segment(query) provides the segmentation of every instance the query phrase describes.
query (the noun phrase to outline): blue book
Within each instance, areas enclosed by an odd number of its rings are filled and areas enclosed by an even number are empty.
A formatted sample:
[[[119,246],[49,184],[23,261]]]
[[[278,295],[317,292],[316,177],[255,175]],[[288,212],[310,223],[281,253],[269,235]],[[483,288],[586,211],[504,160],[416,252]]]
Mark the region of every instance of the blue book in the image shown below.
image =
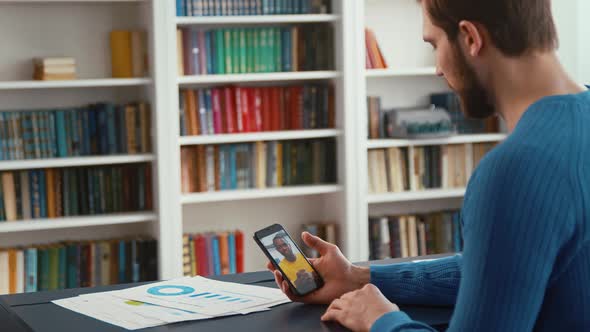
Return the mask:
[[[57,139],[55,119],[55,111],[47,112],[47,117],[46,115],[47,121],[48,134],[47,149],[48,157],[54,158],[58,157],[57,152]]]
[[[97,111],[98,125],[97,138],[99,147],[98,152],[100,154],[107,154],[109,150],[108,149],[108,133],[107,126],[108,128],[107,119],[107,114],[103,104]]]
[[[35,292],[38,290],[37,283],[37,278],[38,274],[37,268],[38,264],[37,253],[38,252],[36,248],[29,248],[25,250],[25,293]]]
[[[88,111],[88,127],[89,149],[89,155],[97,154],[98,150],[97,134],[98,130],[98,122],[96,109],[92,105]]]
[[[213,235],[211,239],[211,243],[212,245],[211,247],[213,259],[213,267],[214,275],[221,275],[221,264],[220,259],[219,244],[219,240],[217,235]]]
[[[180,132],[180,136],[186,136],[187,131],[186,128],[186,123],[185,119],[186,115],[185,114],[186,110],[185,108],[183,94],[179,92],[179,120]]]
[[[453,241],[454,251],[457,252],[461,252],[463,249],[462,243],[461,220],[461,216],[460,212],[459,212],[452,214],[452,219],[453,227],[452,225],[453,233]]]
[[[72,121],[73,143],[73,151],[75,156],[80,156],[81,154],[81,136],[80,134],[82,121],[81,120],[81,109],[77,109],[73,112]]]
[[[119,122],[118,120],[119,126],[118,131],[119,137],[119,149],[120,153],[127,153],[127,138],[126,117],[126,113],[124,110],[124,105],[120,105],[117,113],[119,116]]]
[[[40,217],[43,218],[47,218],[47,196],[46,177],[45,170],[40,170],[38,171],[39,175],[39,189],[40,193],[39,197],[40,209]]]
[[[95,185],[94,187],[95,180],[94,182],[95,173],[93,168],[87,168],[85,174],[86,172],[86,178],[87,188],[86,186],[87,193],[86,193],[88,201],[88,211],[83,211],[83,214],[96,214],[95,197]]]
[[[176,16],[185,16],[185,0],[176,0]]]
[[[306,14],[312,13],[311,12],[311,0],[300,0],[301,4],[301,13]]]
[[[194,4],[195,0],[185,0],[183,1],[184,5],[184,8],[185,16],[194,16]]]
[[[190,35],[191,45],[192,52],[190,52],[191,62],[192,60],[193,69],[194,73],[198,73],[197,74],[201,72],[200,63],[200,54],[203,50],[199,50],[199,29],[195,28],[190,28],[189,31]]]
[[[281,60],[282,64],[282,68],[281,68],[283,72],[291,72],[293,67],[292,66],[292,34],[290,28],[281,28],[281,48],[282,58]]]
[[[215,11],[214,15],[217,16],[222,16],[222,8],[221,1],[223,0],[216,0],[214,1],[215,7]]]
[[[118,267],[118,280],[120,283],[127,282],[126,277],[126,263],[125,265],[126,259],[125,242],[120,240],[119,245],[119,249],[118,251],[119,255],[118,262],[119,262]]]
[[[107,138],[108,154],[117,154],[116,126],[115,117],[116,116],[115,111],[115,106],[109,103],[104,106],[106,111],[107,123]]]
[[[66,247],[62,246],[61,245],[58,249],[58,289],[65,289],[67,285],[66,280],[67,282],[67,252]]]
[[[207,127],[208,129],[207,114],[207,110],[206,99],[205,94],[203,89],[199,89],[198,92],[199,121],[201,133],[201,135],[208,135],[209,133]]]
[[[66,157],[67,155],[66,131],[65,124],[65,111],[61,110],[56,112],[56,119],[57,141],[57,146],[58,154],[57,152],[58,157]]]
[[[90,141],[89,122],[90,113],[89,115],[89,109],[84,109],[84,110],[81,114],[82,129],[81,146],[81,151],[82,155],[91,155]]]
[[[215,74],[216,72],[217,65],[216,48],[215,50],[216,45],[216,41],[215,30],[210,30],[205,32],[206,38],[206,48],[207,66],[208,74]],[[222,40],[218,42],[223,42]]]
[[[229,270],[230,268],[229,274],[233,274],[237,273],[236,252],[235,236],[233,232],[229,232],[228,235],[228,240],[229,262]]]
[[[226,160],[225,145],[219,145],[218,149],[219,167],[220,186],[220,190],[225,190],[227,189],[226,180]]]
[[[6,154],[7,149],[6,148],[6,140],[2,139],[4,140],[0,140],[0,160],[8,160],[8,156]],[[0,137],[7,137],[7,133],[5,132],[4,125],[4,120],[5,112],[0,112]]]
[[[229,148],[229,166],[228,170],[230,175],[230,185],[229,189],[237,189],[237,161],[236,154],[237,145],[233,144],[232,144],[228,146]]]
[[[131,251],[132,273],[132,282],[139,282],[140,280],[140,267],[138,253],[138,244],[139,246],[138,240],[132,240],[131,243]]]

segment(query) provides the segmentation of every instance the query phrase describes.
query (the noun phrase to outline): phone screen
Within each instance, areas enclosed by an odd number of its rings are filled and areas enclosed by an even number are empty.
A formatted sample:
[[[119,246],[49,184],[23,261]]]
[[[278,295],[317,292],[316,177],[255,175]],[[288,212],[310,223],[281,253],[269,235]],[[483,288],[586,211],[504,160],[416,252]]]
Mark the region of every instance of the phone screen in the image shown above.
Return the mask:
[[[275,266],[290,283],[295,290],[295,293],[299,295],[305,295],[319,288],[324,284],[317,272],[308,261],[298,247],[284,229],[278,225],[274,225],[266,229],[256,233],[255,239],[264,251],[268,258],[272,260]]]

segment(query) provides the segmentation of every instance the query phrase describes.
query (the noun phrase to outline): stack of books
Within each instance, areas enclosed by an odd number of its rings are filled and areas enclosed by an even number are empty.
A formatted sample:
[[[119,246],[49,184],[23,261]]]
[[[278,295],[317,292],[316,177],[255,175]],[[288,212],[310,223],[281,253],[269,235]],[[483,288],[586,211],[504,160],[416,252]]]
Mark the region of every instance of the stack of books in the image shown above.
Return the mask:
[[[36,58],[33,60],[34,66],[34,80],[72,80],[76,79],[76,62],[74,58],[68,57],[47,57],[45,58]]]
[[[301,140],[278,142],[273,141],[238,144],[229,144],[188,147],[182,147],[181,154],[182,193],[243,189],[259,189],[288,186],[336,183],[336,155],[334,139],[318,139],[316,140]]]
[[[184,276],[193,276],[197,275],[204,276],[222,275],[240,273],[244,273],[244,235],[242,231],[237,230],[228,232],[211,232],[199,234],[185,234],[183,237],[183,250]]]
[[[235,74],[248,73],[283,72],[325,70],[332,70],[334,66],[333,26],[326,24],[309,24],[305,25],[274,27],[240,28],[224,28],[205,30],[193,27],[177,29],[178,65],[179,75]]]
[[[326,84],[310,85],[301,86],[279,87],[228,87],[187,90],[180,90],[180,128],[182,136],[242,133],[249,132],[333,128],[335,124],[334,113],[335,108],[333,86]]]
[[[365,34],[366,58],[365,56],[366,64],[366,69],[385,69],[388,67],[385,59],[378,44],[375,33],[371,29],[365,28]]]
[[[60,243],[5,249],[0,249],[0,295],[28,292],[45,291],[72,288],[104,286],[115,284],[148,281],[154,281],[158,279],[158,267],[157,240],[145,238],[134,238],[132,239],[120,239],[76,242],[68,241]]]
[[[458,252],[462,251],[463,247],[460,211],[446,211],[435,213],[413,215],[393,216],[373,217],[369,218],[369,233],[370,259],[375,260],[379,259],[412,257],[435,254]]]

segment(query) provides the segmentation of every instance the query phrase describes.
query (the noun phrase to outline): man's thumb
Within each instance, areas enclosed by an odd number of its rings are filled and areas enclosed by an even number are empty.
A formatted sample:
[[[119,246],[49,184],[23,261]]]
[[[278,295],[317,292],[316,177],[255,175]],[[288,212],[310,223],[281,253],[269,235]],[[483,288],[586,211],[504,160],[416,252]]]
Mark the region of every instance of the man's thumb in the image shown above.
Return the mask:
[[[321,256],[322,254],[322,256],[327,253],[328,249],[332,246],[327,242],[318,237],[311,234],[307,232],[303,232],[302,234],[302,238],[305,244],[309,247],[318,251]]]

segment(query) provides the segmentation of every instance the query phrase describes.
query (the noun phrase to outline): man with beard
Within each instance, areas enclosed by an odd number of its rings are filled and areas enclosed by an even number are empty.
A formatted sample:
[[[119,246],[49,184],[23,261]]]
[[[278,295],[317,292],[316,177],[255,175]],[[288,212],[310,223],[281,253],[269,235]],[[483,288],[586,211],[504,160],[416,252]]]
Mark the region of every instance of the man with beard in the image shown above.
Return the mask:
[[[510,136],[483,159],[470,180],[462,207],[464,254],[433,261],[362,268],[350,264],[336,247],[304,232],[303,239],[307,245],[319,251],[322,257],[312,262],[325,281],[325,287],[303,298],[293,296],[279,274],[275,272],[275,279],[284,292],[294,300],[309,303],[331,303],[322,320],[338,322],[355,331],[434,331],[428,326],[412,320],[394,304],[455,305],[455,310],[448,331],[590,331],[590,288],[587,284],[590,277],[590,93],[567,76],[555,53],[558,43],[549,0],[422,0],[424,23],[424,39],[436,49],[437,72],[460,97],[463,110],[469,117],[484,118],[497,114],[504,119],[510,132]]]

